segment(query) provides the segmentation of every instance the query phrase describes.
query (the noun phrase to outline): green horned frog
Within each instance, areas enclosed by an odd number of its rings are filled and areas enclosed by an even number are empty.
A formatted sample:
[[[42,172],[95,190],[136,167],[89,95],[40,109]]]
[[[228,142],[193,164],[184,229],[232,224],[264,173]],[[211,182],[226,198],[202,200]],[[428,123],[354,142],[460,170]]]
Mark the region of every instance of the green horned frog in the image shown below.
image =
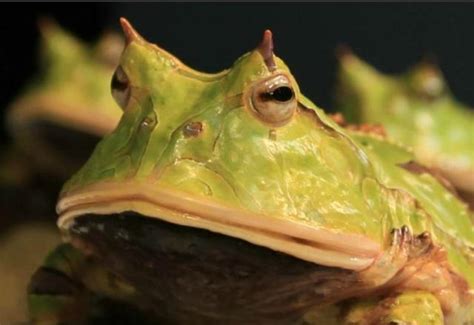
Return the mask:
[[[406,166],[416,164],[410,152],[375,135],[343,129],[301,93],[296,81],[283,61],[274,55],[271,31],[266,31],[259,47],[239,58],[229,69],[217,74],[206,74],[191,69],[167,52],[143,39],[126,20],[121,19],[127,43],[112,81],[112,94],[125,112],[117,128],[100,142],[89,160],[64,187],[57,205],[58,225],[68,243],[51,253],[33,277],[29,287],[30,317],[34,323],[85,322],[114,316],[100,301],[112,301],[140,313],[147,322],[163,324],[420,324],[467,324],[474,321],[474,230],[467,207],[430,174]]]
[[[439,172],[455,186],[463,198],[474,207],[474,112],[454,99],[438,67],[433,63],[426,60],[420,63],[404,74],[397,76],[391,76],[380,73],[348,50],[343,50],[340,55],[339,88],[337,99],[338,107],[350,122],[361,123],[379,123],[383,125],[389,137],[413,148],[416,158],[422,163]]]

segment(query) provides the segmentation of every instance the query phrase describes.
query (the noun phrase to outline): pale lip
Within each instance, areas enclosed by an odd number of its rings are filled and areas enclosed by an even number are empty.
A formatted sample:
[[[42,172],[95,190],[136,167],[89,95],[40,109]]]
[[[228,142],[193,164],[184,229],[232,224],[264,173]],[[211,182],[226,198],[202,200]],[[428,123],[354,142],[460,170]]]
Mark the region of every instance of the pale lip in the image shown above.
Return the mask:
[[[321,265],[337,267],[359,271],[371,265],[381,251],[380,245],[364,236],[356,234],[346,234],[313,227],[293,221],[260,215],[247,211],[230,207],[202,198],[150,184],[145,182],[131,181],[122,182],[103,182],[85,186],[78,190],[64,193],[57,204],[57,211],[59,215],[58,226],[63,230],[67,231],[74,218],[85,214],[108,215],[129,211],[133,211],[147,217],[154,218],[180,225],[204,229],[247,241],[254,244],[276,250],[301,259]]]

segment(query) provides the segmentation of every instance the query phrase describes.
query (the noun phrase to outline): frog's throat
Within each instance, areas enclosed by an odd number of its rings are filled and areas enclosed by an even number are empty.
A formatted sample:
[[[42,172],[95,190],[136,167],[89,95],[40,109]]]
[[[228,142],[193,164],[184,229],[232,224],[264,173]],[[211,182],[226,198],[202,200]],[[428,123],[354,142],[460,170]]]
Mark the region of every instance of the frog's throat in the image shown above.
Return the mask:
[[[379,244],[361,235],[355,234],[347,234],[314,227],[293,221],[257,214],[247,211],[226,206],[207,199],[141,182],[131,181],[124,182],[106,182],[89,185],[77,190],[64,193],[58,202],[57,211],[60,216],[58,222],[58,227],[66,233],[76,217],[86,214],[107,215],[130,211],[136,212],[144,216],[158,219],[175,224],[203,229],[241,239],[257,245],[269,248],[314,263],[327,266],[339,267],[356,271],[364,269],[371,265],[381,251]]]

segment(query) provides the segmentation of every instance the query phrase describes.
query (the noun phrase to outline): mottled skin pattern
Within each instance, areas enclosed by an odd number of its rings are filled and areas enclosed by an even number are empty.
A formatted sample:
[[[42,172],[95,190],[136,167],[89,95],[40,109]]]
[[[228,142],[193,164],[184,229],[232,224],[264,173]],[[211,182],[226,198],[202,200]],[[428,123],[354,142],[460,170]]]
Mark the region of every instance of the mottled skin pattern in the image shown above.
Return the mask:
[[[413,148],[416,158],[422,163],[443,173],[457,188],[466,201],[474,206],[474,114],[473,110],[454,99],[438,67],[431,62],[423,61],[402,75],[394,76],[383,74],[360,59],[349,51],[342,51],[340,57],[339,81],[336,101],[337,107],[350,123],[377,123],[384,126],[388,136],[405,145]]]
[[[128,42],[112,82],[112,93],[125,112],[117,128],[102,140],[87,163],[64,187],[58,205],[59,225],[69,243],[53,253],[34,277],[30,286],[31,319],[36,323],[84,321],[95,315],[90,309],[90,295],[114,299],[142,309],[145,315],[158,323],[185,324],[269,323],[426,324],[467,324],[472,321],[474,276],[473,265],[474,232],[467,207],[430,173],[408,171],[404,166],[415,159],[410,151],[373,133],[345,130],[301,94],[297,84],[287,67],[272,51],[271,34],[267,31],[261,46],[238,59],[230,69],[217,74],[203,74],[187,67],[170,54],[142,39],[126,20],[121,20]]]

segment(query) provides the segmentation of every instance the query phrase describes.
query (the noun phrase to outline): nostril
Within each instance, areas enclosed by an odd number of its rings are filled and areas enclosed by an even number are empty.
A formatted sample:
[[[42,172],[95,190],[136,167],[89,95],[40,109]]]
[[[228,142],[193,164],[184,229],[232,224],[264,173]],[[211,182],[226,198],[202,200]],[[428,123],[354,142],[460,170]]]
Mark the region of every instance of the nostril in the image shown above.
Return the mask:
[[[141,123],[141,126],[144,127],[149,127],[153,122],[151,118],[147,117],[143,119]]]
[[[185,125],[183,132],[186,137],[195,137],[199,135],[202,131],[203,130],[203,126],[201,122],[197,121],[198,122],[191,122]]]
[[[153,114],[149,114],[148,116],[144,117],[140,123],[140,129],[143,130],[150,130],[154,128],[156,126],[157,122],[157,117]]]

